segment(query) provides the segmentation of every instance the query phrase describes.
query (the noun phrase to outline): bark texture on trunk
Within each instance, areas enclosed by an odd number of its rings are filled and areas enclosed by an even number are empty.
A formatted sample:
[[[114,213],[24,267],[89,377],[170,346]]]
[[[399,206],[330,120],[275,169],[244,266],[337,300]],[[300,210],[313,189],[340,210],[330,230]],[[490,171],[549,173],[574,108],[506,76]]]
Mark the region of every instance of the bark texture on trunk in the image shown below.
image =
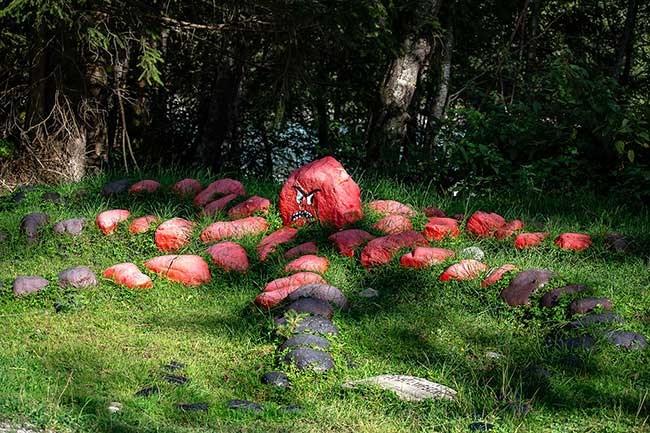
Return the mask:
[[[435,98],[432,109],[427,122],[426,133],[426,138],[428,147],[428,155],[433,156],[437,145],[436,141],[436,137],[440,121],[443,117],[447,104],[451,75],[451,67],[454,45],[454,41],[453,26],[450,24],[447,30],[443,54],[440,65],[440,79],[437,92]]]
[[[634,30],[638,8],[638,0],[628,0],[628,3],[623,33],[619,42],[616,55],[616,62],[614,66],[614,76],[619,82],[624,83],[628,81],[631,67],[631,58],[633,50],[633,40]]]

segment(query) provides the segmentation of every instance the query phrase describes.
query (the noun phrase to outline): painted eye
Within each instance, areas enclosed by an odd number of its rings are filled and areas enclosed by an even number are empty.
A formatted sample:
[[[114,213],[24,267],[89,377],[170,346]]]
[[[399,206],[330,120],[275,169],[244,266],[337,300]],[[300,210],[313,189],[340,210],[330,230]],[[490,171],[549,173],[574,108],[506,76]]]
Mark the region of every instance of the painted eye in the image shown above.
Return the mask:
[[[296,189],[296,202],[297,204],[301,204],[305,197],[303,192],[300,189]],[[308,201],[309,203],[309,199],[308,197]]]
[[[307,204],[311,206],[313,204],[314,192],[312,192],[306,196]]]

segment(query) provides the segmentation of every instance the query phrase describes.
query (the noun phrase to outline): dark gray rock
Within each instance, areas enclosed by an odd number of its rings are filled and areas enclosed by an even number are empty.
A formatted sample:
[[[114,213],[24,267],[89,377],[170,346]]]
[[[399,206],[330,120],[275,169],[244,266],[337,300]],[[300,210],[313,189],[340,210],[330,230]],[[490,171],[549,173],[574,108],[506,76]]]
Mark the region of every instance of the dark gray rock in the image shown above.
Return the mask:
[[[58,274],[60,287],[84,288],[98,285],[98,280],[94,273],[87,267],[83,266],[77,266],[75,267],[69,268],[63,271]]]
[[[62,204],[64,201],[63,197],[57,192],[46,192],[41,196],[42,201],[49,202],[56,204]]]
[[[626,237],[617,233],[607,233],[605,236],[605,243],[608,248],[615,251],[619,253],[623,253],[629,251],[630,244]]]
[[[296,405],[287,405],[279,408],[279,411],[285,413],[291,414],[303,412],[304,408],[300,406]]]
[[[135,395],[137,397],[148,397],[154,395],[159,394],[160,390],[157,386],[154,386],[150,387],[146,387],[136,392]]]
[[[332,303],[342,309],[346,309],[348,307],[348,303],[347,299],[340,289],[334,286],[322,284],[308,284],[300,287],[289,295],[289,300],[294,301],[304,297],[309,297],[324,300]]]
[[[472,423],[468,426],[470,431],[473,432],[482,432],[491,430],[493,427],[493,425],[485,422],[476,422]]]
[[[231,400],[226,403],[229,409],[250,411],[255,413],[259,413],[263,411],[263,407],[257,403],[251,401],[245,400]]]
[[[130,185],[130,180],[125,178],[111,182],[107,184],[102,188],[101,193],[104,196],[109,196],[118,194],[126,190]]]
[[[290,322],[284,317],[276,319],[276,329],[280,327],[286,327],[289,333],[305,333],[321,335],[338,335],[338,328],[329,320],[321,316],[310,315],[305,317],[300,318],[295,321]]]
[[[172,384],[179,385],[183,385],[188,383],[190,379],[185,376],[175,375],[163,375],[162,378],[165,381]]]
[[[13,283],[13,293],[18,296],[34,293],[38,292],[44,288],[49,284],[48,280],[40,277],[34,276],[22,276],[16,278]]]
[[[37,240],[40,231],[49,221],[49,216],[45,214],[41,213],[30,213],[24,217],[21,221],[21,230],[27,237],[29,242],[31,243]]]
[[[286,307],[283,314],[289,311],[293,311],[297,313],[307,313],[322,316],[329,319],[333,316],[333,308],[329,302],[321,299],[307,297],[296,300]]]
[[[181,363],[174,360],[173,359],[170,363],[162,366],[163,369],[169,371],[175,371],[183,369],[187,367],[186,364]]]
[[[334,367],[334,361],[330,354],[304,346],[301,346],[290,351],[283,357],[283,361],[288,364],[293,364],[297,369],[302,370],[307,369],[320,372],[324,372],[328,371]]]
[[[590,335],[586,334],[581,336],[562,340],[558,342],[558,346],[562,349],[573,350],[589,350],[593,348],[595,344],[594,338]]]
[[[600,314],[594,314],[579,318],[567,324],[567,328],[574,329],[586,327],[594,325],[606,324],[619,323],[624,323],[624,319],[618,314],[614,313],[604,313]]]
[[[77,236],[81,234],[83,230],[86,220],[83,218],[74,218],[60,221],[53,226],[54,233],[59,234],[69,234],[73,236]]]
[[[541,307],[551,308],[557,305],[561,297],[566,294],[578,293],[588,289],[588,286],[579,284],[575,284],[573,285],[569,285],[554,289],[544,294],[540,302]]]
[[[502,290],[501,295],[502,299],[510,306],[517,306],[531,303],[530,296],[536,292],[540,288],[547,284],[552,278],[558,275],[550,270],[527,270],[518,273],[508,287]]]
[[[208,403],[200,402],[196,403],[178,403],[177,406],[181,411],[186,412],[208,412]]]
[[[323,349],[328,349],[331,343],[326,339],[317,335],[301,333],[294,335],[288,339],[278,347],[278,351],[282,352],[288,349],[294,348],[300,346],[306,346],[318,348]]]
[[[646,336],[630,331],[612,330],[604,333],[605,339],[618,348],[623,348],[631,350],[642,350],[647,347]]]
[[[577,314],[585,314],[594,310],[599,306],[606,310],[612,310],[612,305],[611,300],[607,298],[583,298],[574,300],[568,307],[568,313],[570,317]]]
[[[270,385],[283,388],[287,388],[290,386],[290,382],[289,378],[286,373],[278,371],[272,371],[264,374],[261,379],[262,384]]]
[[[23,201],[26,197],[26,192],[22,191],[21,191],[17,193],[11,198],[12,202],[17,204]]]

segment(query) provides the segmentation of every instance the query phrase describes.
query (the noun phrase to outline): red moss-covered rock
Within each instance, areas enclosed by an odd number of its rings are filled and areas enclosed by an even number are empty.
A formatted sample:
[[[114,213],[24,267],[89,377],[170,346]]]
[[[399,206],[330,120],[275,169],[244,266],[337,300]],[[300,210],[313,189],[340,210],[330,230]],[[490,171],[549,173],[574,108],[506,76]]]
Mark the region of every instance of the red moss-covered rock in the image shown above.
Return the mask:
[[[155,257],[145,261],[144,264],[148,269],[165,277],[173,281],[178,281],[190,286],[194,286],[209,282],[211,278],[208,265],[200,256],[194,255],[167,255]]]
[[[477,278],[481,273],[486,272],[489,268],[488,266],[476,260],[470,259],[466,259],[452,265],[444,271],[440,278],[441,281],[455,280],[462,281]]]
[[[585,234],[571,233],[563,233],[555,239],[554,243],[558,246],[563,249],[571,249],[579,251],[585,250],[591,246],[592,241],[590,236]]]
[[[202,190],[202,186],[200,182],[194,179],[187,178],[179,181],[170,188],[170,191],[182,197],[193,198]]]
[[[431,217],[425,226],[423,232],[425,237],[430,240],[439,241],[445,237],[455,238],[458,237],[460,231],[458,222],[455,219],[442,217]]]
[[[446,217],[446,216],[445,212],[440,209],[436,207],[429,207],[422,210],[426,217],[435,217],[442,218]]]
[[[268,230],[269,226],[268,222],[264,218],[258,217],[248,217],[243,219],[232,221],[219,221],[212,224],[202,231],[200,238],[205,243],[209,243],[215,241],[219,241],[223,239],[240,239],[246,236],[258,234]]]
[[[284,271],[285,273],[304,271],[317,272],[322,274],[325,273],[329,266],[329,260],[325,258],[314,255],[305,255],[300,257],[293,260],[284,266]]]
[[[483,281],[482,280],[481,286],[486,287],[491,285],[502,279],[504,274],[511,271],[518,270],[518,268],[511,264],[506,264],[498,268],[493,269]]]
[[[159,250],[167,252],[174,252],[180,249],[184,246],[190,243],[194,223],[191,222],[182,218],[172,218],[158,226],[154,235],[155,243]]]
[[[517,235],[515,239],[515,249],[522,249],[539,245],[547,238],[551,235],[547,232],[537,232],[535,233],[522,233]]]
[[[238,181],[226,178],[218,180],[212,183],[194,197],[193,202],[196,207],[200,207],[204,206],[211,201],[218,195],[224,195],[233,194],[242,196],[246,194],[243,185]]]
[[[328,284],[320,275],[310,272],[302,272],[290,276],[274,280],[266,285],[263,293],[258,296],[255,301],[257,304],[269,308],[279,304],[281,302],[290,294],[302,286],[308,284]]]
[[[496,231],[506,225],[506,219],[495,213],[489,213],[481,211],[477,211],[468,219],[466,226],[466,231],[478,238],[488,237],[492,237]]]
[[[333,234],[328,237],[328,240],[335,244],[341,254],[346,256],[353,257],[356,249],[368,241],[376,238],[374,236],[363,230],[357,229],[350,229],[348,230],[344,230]]]
[[[228,211],[228,216],[233,219],[237,219],[246,217],[250,216],[256,212],[259,212],[263,214],[267,214],[271,205],[270,200],[258,196],[254,196],[249,198],[243,202],[235,206]]]
[[[499,240],[504,240],[510,238],[517,231],[524,229],[524,223],[520,220],[513,220],[502,227],[496,230],[494,234],[494,237]]]
[[[401,266],[408,268],[423,269],[431,266],[440,264],[449,258],[454,257],[455,253],[451,250],[442,248],[422,247],[418,247],[413,250],[415,251],[403,255],[400,259]]]
[[[103,271],[103,275],[104,277],[113,279],[117,284],[124,285],[130,288],[149,288],[153,286],[151,278],[140,271],[136,265],[132,263],[122,263],[110,267]]]
[[[258,253],[262,261],[266,260],[269,254],[276,251],[277,245],[295,240],[298,231],[294,228],[288,227],[284,227],[264,237],[258,245],[257,248]]]
[[[158,217],[151,215],[140,217],[133,220],[129,226],[129,231],[133,234],[145,233],[150,230],[151,225],[156,223],[159,221]]]
[[[374,224],[372,228],[376,230],[380,231],[386,234],[395,234],[411,230],[413,229],[411,222],[409,219],[401,215],[387,215]]]
[[[222,269],[227,272],[234,271],[246,273],[249,267],[249,261],[245,249],[241,246],[233,242],[225,241],[216,244],[209,247],[206,251],[212,258],[214,265]]]
[[[338,228],[348,225],[362,218],[362,213],[359,187],[336,159],[328,156],[305,165],[292,172],[280,191],[279,208],[284,225],[290,225],[301,226],[313,221]]]
[[[117,209],[101,212],[96,218],[96,222],[101,231],[106,235],[113,234],[117,228],[120,222],[126,221],[130,217],[130,213],[128,210]]]
[[[401,215],[407,217],[415,217],[415,211],[409,206],[393,200],[376,200],[367,204],[367,207],[378,213],[382,215]]]
[[[220,212],[224,210],[229,203],[238,197],[234,194],[229,194],[207,204],[200,213],[201,217],[205,216],[212,217],[216,216]]]
[[[382,237],[371,240],[363,249],[361,255],[361,263],[367,269],[377,266],[389,263],[394,255],[398,253],[401,248],[414,248],[418,246],[429,246],[426,240],[420,233],[413,231],[409,231],[401,233]]]
[[[315,242],[307,242],[292,248],[285,252],[284,257],[286,259],[288,259],[302,255],[311,254],[317,254],[319,250]]]
[[[154,180],[142,180],[130,186],[129,193],[139,193],[146,192],[151,193],[155,192],[160,188],[161,184]]]

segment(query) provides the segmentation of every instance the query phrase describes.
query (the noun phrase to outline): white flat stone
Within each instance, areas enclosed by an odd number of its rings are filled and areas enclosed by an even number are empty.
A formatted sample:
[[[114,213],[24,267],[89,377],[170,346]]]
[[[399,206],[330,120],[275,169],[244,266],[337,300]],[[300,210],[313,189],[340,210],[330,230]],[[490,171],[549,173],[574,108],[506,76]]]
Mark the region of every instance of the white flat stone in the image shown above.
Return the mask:
[[[342,385],[345,388],[353,388],[362,385],[375,385],[383,389],[394,391],[400,399],[408,401],[422,401],[426,399],[438,399],[455,400],[457,392],[449,387],[417,377],[404,375],[381,375],[364,379],[347,382]]]

